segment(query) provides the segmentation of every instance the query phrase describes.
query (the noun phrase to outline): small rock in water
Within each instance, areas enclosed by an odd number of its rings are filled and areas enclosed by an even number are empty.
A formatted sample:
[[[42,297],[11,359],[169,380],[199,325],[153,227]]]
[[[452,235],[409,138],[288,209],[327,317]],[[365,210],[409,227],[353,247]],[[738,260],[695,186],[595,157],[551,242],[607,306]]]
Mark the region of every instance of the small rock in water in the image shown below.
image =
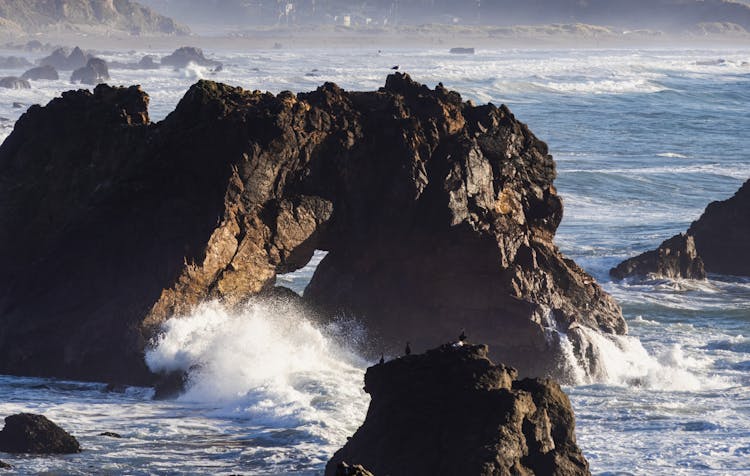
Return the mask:
[[[115,438],[121,438],[123,437],[119,434],[114,432],[103,432],[98,435],[101,436]]]
[[[22,103],[18,102],[13,102],[12,107],[15,108],[23,108],[26,106]]]
[[[102,83],[110,79],[108,67],[106,62],[99,58],[91,58],[88,62],[86,66],[78,69],[73,72],[71,78],[71,82],[81,82],[79,83],[94,85]]]
[[[28,81],[17,77],[11,76],[9,77],[0,78],[0,87],[10,89],[29,89],[32,87]]]
[[[53,454],[60,454],[77,453],[81,451],[78,441],[71,435],[44,416],[27,413],[20,413],[5,418],[5,426],[0,433],[0,451],[10,453]]]
[[[337,466],[335,476],[373,476],[373,474],[360,465],[355,465],[349,466],[346,462],[342,462]]]
[[[0,469],[6,469],[8,470],[13,469],[13,466],[0,460]]]

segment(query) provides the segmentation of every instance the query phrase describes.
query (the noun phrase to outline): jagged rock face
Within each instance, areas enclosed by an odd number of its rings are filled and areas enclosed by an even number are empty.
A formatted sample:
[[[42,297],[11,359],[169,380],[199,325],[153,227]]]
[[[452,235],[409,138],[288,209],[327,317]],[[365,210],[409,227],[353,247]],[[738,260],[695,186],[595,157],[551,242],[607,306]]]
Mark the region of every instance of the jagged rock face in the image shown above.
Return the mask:
[[[750,276],[750,190],[750,179],[730,199],[710,203],[700,218],[692,223],[686,234],[681,234],[667,240],[658,248],[622,262],[609,272],[615,279],[622,279],[627,277],[655,275],[661,277],[695,279],[706,279],[706,272],[727,275]]]
[[[59,48],[55,50],[49,55],[39,60],[40,66],[51,66],[59,70],[75,70],[84,67],[92,56],[83,52],[79,47],[75,47],[71,52],[65,48]]]
[[[58,80],[59,76],[57,70],[53,66],[47,65],[30,69],[23,73],[24,74],[20,77],[25,80]]]
[[[706,275],[703,261],[696,250],[694,238],[690,235],[678,234],[662,243],[656,250],[649,251],[621,263],[616,267],[610,270],[610,275],[617,279],[624,279],[630,277],[661,277],[672,278],[705,279]]]
[[[696,247],[705,264],[706,270],[711,273],[745,276],[750,276],[750,180],[747,180],[733,197],[726,200],[713,202],[709,204],[701,217],[690,226],[687,233],[694,236]]]
[[[97,87],[93,93],[71,91],[44,108],[32,107],[0,149],[0,252],[7,265],[0,275],[0,316],[0,371],[129,381],[150,379],[139,356],[164,319],[189,312],[198,302],[218,298],[230,306],[273,287],[276,275],[304,267],[316,248],[328,251],[305,295],[325,317],[343,313],[361,318],[379,342],[374,348],[400,348],[407,339],[418,349],[453,339],[462,326],[499,348],[495,355],[529,374],[555,373],[560,354],[550,329],[564,330],[581,325],[621,334],[627,330],[618,307],[585,272],[561,255],[551,240],[562,215],[562,204],[553,187],[554,164],[543,144],[504,107],[473,106],[441,86],[432,90],[396,73],[379,92],[346,92],[330,83],[311,93],[270,95],[203,81],[193,85],[173,113],[158,125],[147,122],[147,96],[138,90]]]
[[[78,441],[71,435],[44,416],[26,413],[20,413],[5,418],[5,425],[0,434],[0,451],[8,453],[58,454],[77,453],[81,451]]]
[[[77,69],[71,74],[71,82],[79,82],[84,84],[95,85],[102,83],[110,79],[108,67],[105,61],[99,58],[90,58],[85,67]]]
[[[445,345],[421,355],[411,355],[369,368],[365,376],[365,389],[372,397],[365,422],[344,447],[335,454],[326,467],[326,475],[333,476],[339,463],[343,461],[360,464],[374,474],[405,475],[463,474],[470,475],[529,474],[562,475],[589,475],[588,464],[577,445],[574,432],[575,420],[569,400],[555,382],[537,379],[516,380],[516,370],[502,365],[495,365],[487,358],[488,348],[482,345]]]

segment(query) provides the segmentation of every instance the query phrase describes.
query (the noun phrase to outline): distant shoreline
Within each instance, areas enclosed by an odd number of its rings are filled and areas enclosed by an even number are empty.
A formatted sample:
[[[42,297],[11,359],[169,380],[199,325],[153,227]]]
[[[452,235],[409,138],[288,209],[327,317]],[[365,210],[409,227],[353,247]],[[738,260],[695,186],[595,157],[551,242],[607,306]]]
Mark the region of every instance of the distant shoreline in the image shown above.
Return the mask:
[[[501,27],[476,27],[441,25],[404,26],[389,28],[362,28],[337,26],[258,28],[235,32],[223,32],[218,35],[135,36],[122,32],[93,27],[80,30],[20,36],[16,33],[0,33],[0,44],[23,44],[31,40],[63,46],[80,46],[87,49],[171,49],[187,45],[216,50],[248,49],[253,50],[331,48],[406,49],[410,48],[449,49],[455,47],[471,47],[481,49],[543,49],[654,48],[750,48],[750,36],[747,32],[713,33],[687,33],[679,35],[643,30],[628,32],[600,26],[580,24]]]

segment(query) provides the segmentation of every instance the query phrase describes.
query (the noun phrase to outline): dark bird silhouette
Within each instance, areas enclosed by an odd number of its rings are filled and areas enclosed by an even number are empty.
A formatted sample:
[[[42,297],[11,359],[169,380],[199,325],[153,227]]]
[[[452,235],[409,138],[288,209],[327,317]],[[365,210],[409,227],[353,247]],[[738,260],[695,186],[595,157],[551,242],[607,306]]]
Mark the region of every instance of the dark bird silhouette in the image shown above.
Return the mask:
[[[408,342],[407,341],[405,351],[405,355],[410,355],[411,353],[410,343]]]
[[[463,343],[467,338],[466,334],[465,336],[465,331],[463,328],[459,337],[459,342]]]
[[[399,69],[399,65],[396,65],[391,68],[393,70],[397,70]]]
[[[381,357],[379,361],[379,364],[384,364],[385,360],[384,361],[384,356],[385,355],[381,354]]]

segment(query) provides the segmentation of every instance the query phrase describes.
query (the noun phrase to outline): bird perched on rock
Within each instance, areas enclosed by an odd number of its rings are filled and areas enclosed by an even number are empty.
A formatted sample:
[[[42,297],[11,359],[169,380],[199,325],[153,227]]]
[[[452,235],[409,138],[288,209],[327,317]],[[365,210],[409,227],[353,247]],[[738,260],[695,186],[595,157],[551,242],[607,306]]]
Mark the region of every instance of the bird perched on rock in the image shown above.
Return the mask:
[[[384,361],[384,356],[385,355],[381,354],[381,357],[379,361],[379,364],[384,364],[385,360]]]
[[[465,329],[462,329],[459,338],[459,342],[463,344],[467,337],[465,334]]]
[[[410,355],[411,353],[410,343],[408,342],[407,341],[405,351],[405,355]]]

